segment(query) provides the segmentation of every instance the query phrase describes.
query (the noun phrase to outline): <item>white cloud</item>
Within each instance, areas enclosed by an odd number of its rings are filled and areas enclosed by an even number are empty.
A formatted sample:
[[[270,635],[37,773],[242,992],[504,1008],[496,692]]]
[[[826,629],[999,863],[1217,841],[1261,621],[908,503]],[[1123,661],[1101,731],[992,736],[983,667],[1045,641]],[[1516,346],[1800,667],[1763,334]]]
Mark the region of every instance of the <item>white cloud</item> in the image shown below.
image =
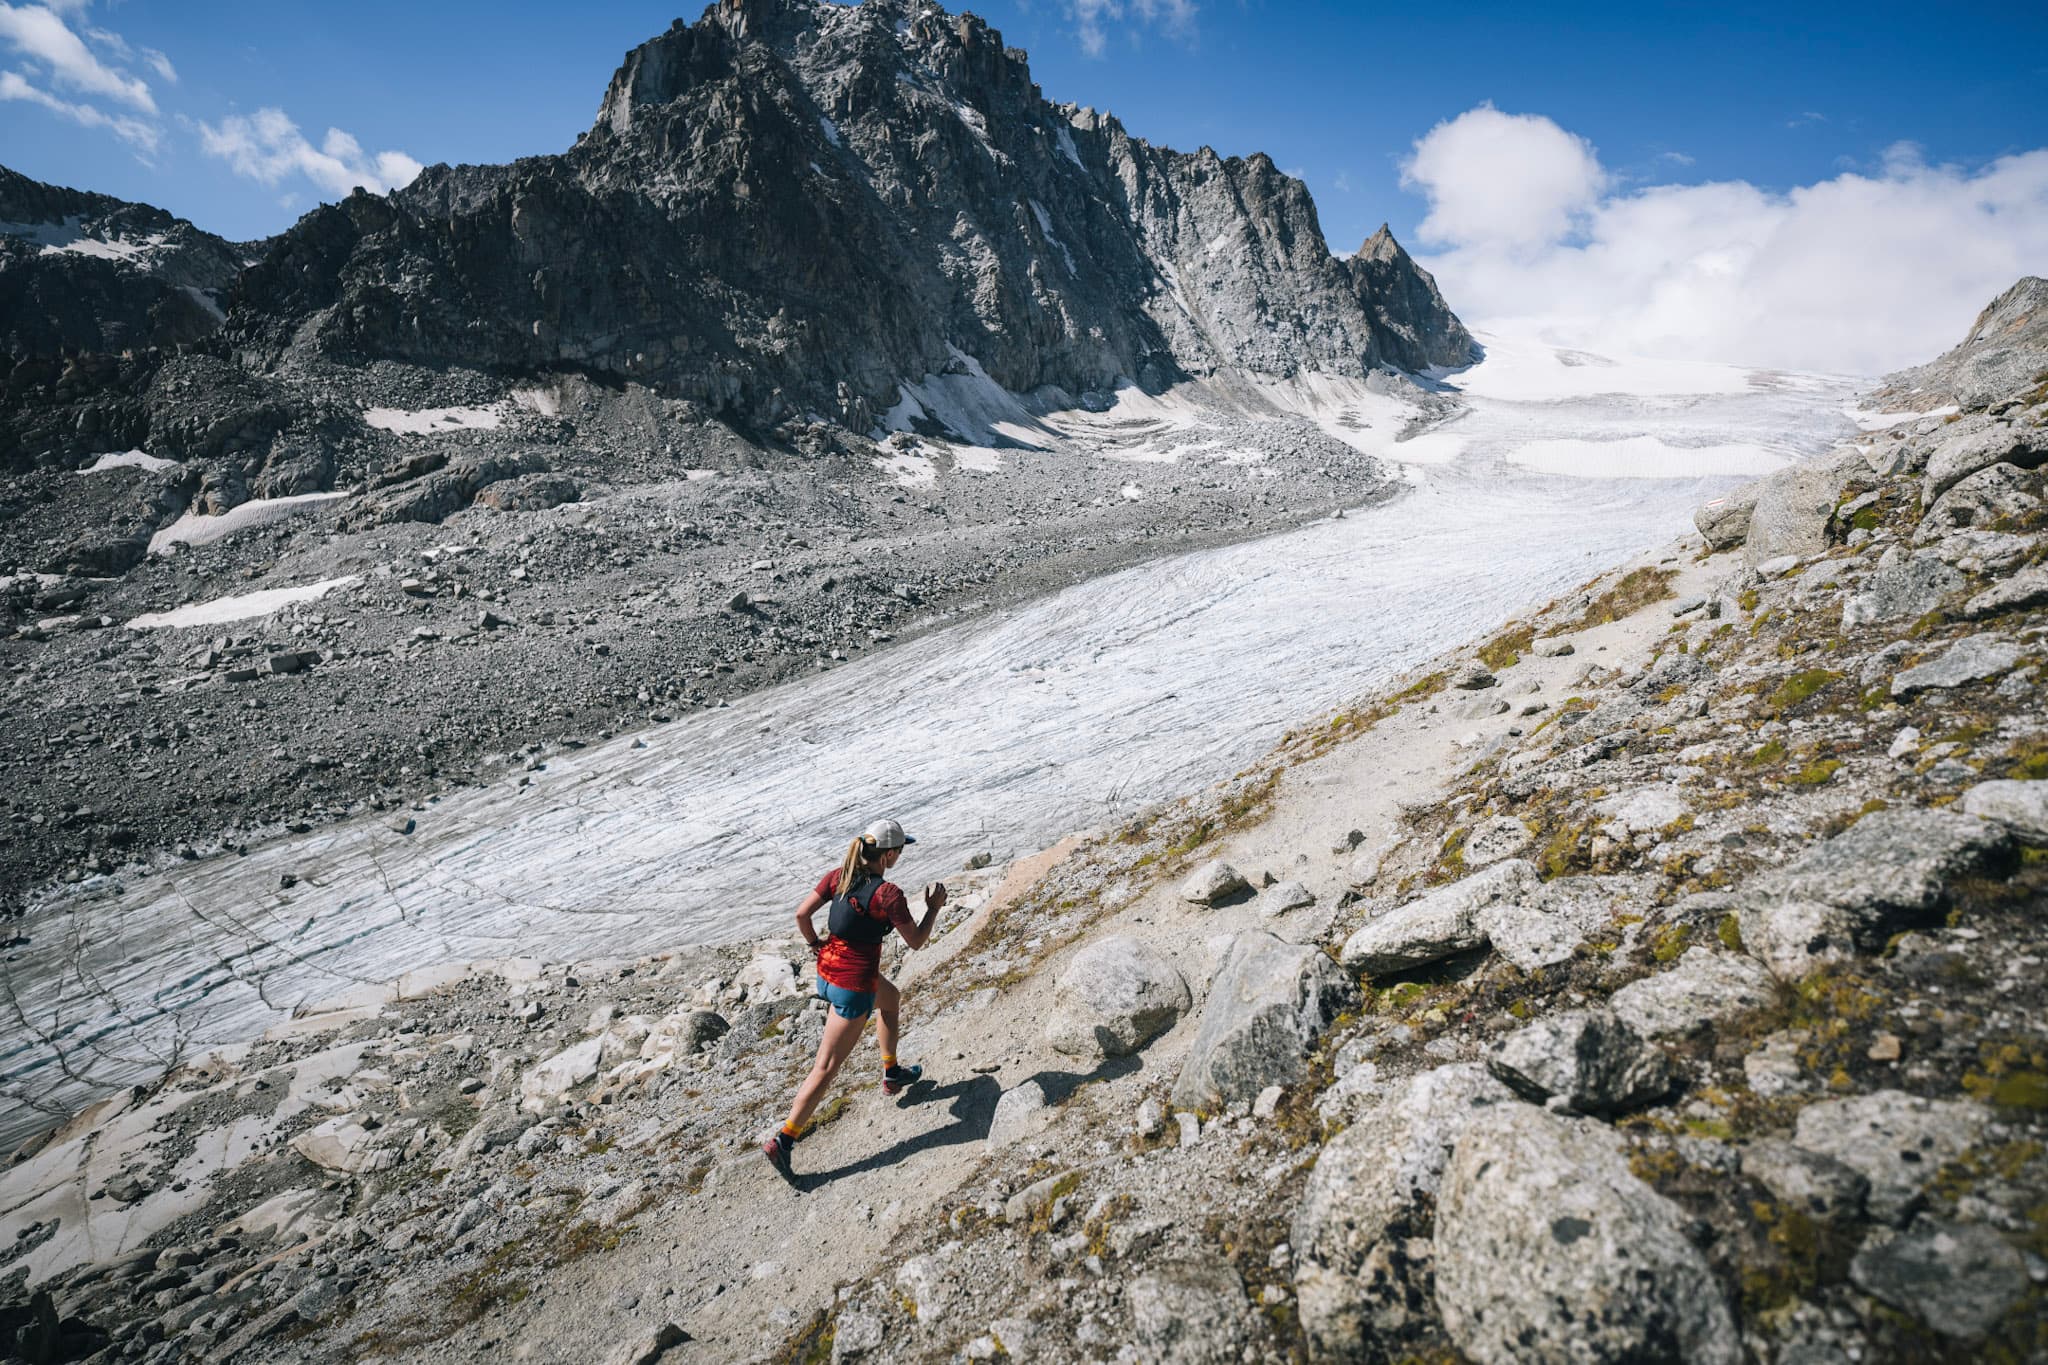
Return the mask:
[[[145,120],[125,115],[110,115],[93,105],[68,101],[37,87],[17,71],[0,71],[0,101],[21,101],[35,104],[84,126],[107,129],[136,148],[141,154],[153,154],[159,145],[160,133],[157,126]]]
[[[1427,239],[1514,249],[1539,246],[1564,235],[1596,201],[1608,181],[1592,145],[1542,116],[1505,114],[1487,103],[1438,125],[1415,144],[1413,154],[1402,166],[1402,184],[1422,190],[1432,207],[1420,230]]]
[[[359,186],[379,194],[409,183],[422,169],[420,162],[396,150],[367,155],[352,135],[331,127],[317,148],[306,139],[296,124],[280,109],[266,106],[252,115],[231,115],[216,125],[200,123],[201,146],[208,154],[226,160],[237,173],[273,186],[290,173],[303,174],[325,193],[338,199]]]
[[[1107,26],[1129,19],[1139,25],[1156,24],[1172,36],[1189,42],[1193,38],[1198,7],[1194,0],[1067,0],[1068,14],[1075,22],[1083,51],[1090,57],[1105,56],[1109,35]]]
[[[147,83],[140,78],[112,68],[103,63],[57,12],[45,5],[17,6],[0,2],[0,37],[25,58],[40,65],[54,84],[79,93],[111,99],[151,115],[158,111]]]
[[[1927,359],[1958,341],[1979,309],[2021,275],[2048,273],[2048,148],[2005,157],[1976,170],[1927,163],[1916,146],[1895,145],[1877,170],[1848,172],[1780,194],[1741,181],[1615,189],[1587,145],[1544,117],[1505,115],[1483,107],[1439,127],[1418,142],[1405,178],[1431,199],[1421,235],[1442,251],[1423,260],[1469,324],[1543,336],[1560,345],[1872,376]],[[1475,118],[1484,137],[1442,137]]]

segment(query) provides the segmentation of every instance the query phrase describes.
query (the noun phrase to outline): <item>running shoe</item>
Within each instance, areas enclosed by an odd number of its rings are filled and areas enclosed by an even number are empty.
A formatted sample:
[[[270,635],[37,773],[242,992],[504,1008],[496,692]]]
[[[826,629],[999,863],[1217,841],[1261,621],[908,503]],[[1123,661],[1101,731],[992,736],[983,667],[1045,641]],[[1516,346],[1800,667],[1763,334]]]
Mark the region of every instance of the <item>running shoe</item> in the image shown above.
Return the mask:
[[[791,1163],[792,1144],[785,1133],[779,1131],[762,1140],[760,1146],[764,1155],[780,1175],[787,1179],[794,1178]]]
[[[896,1066],[884,1072],[883,1085],[885,1095],[893,1096],[916,1083],[922,1075],[922,1065],[914,1065],[909,1067]]]

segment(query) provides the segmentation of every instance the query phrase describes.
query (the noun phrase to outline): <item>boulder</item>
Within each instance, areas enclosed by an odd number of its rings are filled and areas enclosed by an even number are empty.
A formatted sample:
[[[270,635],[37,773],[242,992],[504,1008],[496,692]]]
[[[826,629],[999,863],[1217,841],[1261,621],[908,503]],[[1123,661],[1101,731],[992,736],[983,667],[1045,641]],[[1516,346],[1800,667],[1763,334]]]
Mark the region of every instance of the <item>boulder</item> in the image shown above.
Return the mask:
[[[1860,590],[1843,601],[1841,624],[1847,630],[1883,621],[1914,621],[1934,610],[1950,595],[1967,586],[1967,577],[1941,560],[1939,556],[1925,551],[1908,556],[1891,550]]]
[[[1001,1149],[1038,1133],[1051,1121],[1054,1112],[1049,1107],[1044,1089],[1036,1079],[1028,1079],[1002,1093],[995,1106],[986,1137],[990,1149]]]
[[[1472,829],[1463,846],[1462,854],[1467,867],[1476,868],[1487,866],[1523,852],[1534,838],[1534,832],[1525,822],[1511,815],[1502,815],[1481,822]]]
[[[1971,1102],[1929,1100],[1890,1090],[1811,1104],[1798,1115],[1793,1140],[1799,1147],[1828,1156],[1853,1169],[1870,1183],[1866,1207],[1874,1218],[1901,1225],[1918,1207],[1923,1187],[1948,1163],[1979,1141],[1989,1117],[1983,1108]]]
[[[1922,505],[1932,507],[1949,489],[1978,472],[2005,463],[2028,467],[2037,467],[2048,452],[2048,444],[2039,432],[2029,433],[2001,424],[1957,433],[1934,448],[1928,459],[1922,486]]]
[[[1212,1113],[1238,1101],[1250,1101],[1268,1085],[1294,1086],[1305,1077],[1303,1056],[1337,1015],[1359,1004],[1356,986],[1334,962],[1314,947],[1290,944],[1269,933],[1254,931],[1238,935],[1225,955],[1205,1003],[1198,1031],[1185,1059],[1172,1096],[1176,1107]]]
[[[1761,1185],[1782,1204],[1822,1222],[1840,1222],[1860,1218],[1871,1183],[1857,1171],[1831,1157],[1774,1137],[1754,1140],[1741,1151],[1741,1173]]]
[[[1571,639],[1561,636],[1550,636],[1535,640],[1531,647],[1531,652],[1538,657],[1552,658],[1570,656],[1575,653],[1575,647]]]
[[[1743,544],[1749,532],[1751,516],[1756,503],[1758,484],[1752,483],[1724,496],[1713,499],[1697,508],[1693,515],[1694,524],[1713,551],[1724,551]]]
[[[1743,948],[1780,980],[1794,983],[1825,965],[1846,960],[1855,954],[1856,926],[1850,913],[1836,906],[1805,900],[1756,897],[1739,907],[1738,918]]]
[[[1980,1225],[1953,1223],[1922,1215],[1903,1233],[1886,1242],[1862,1248],[1848,1267],[1851,1282],[1874,1298],[1916,1317],[1941,1335],[1969,1344],[1980,1340],[2011,1310],[2028,1288],[2027,1268],[2021,1254],[1996,1232]]]
[[[1892,678],[1889,694],[1896,700],[1906,700],[1926,690],[1957,687],[2005,673],[2017,663],[2022,653],[2020,647],[1990,634],[1978,634],[1957,639],[1943,654],[1932,660],[1901,671]]]
[[[1494,687],[1497,682],[1495,675],[1479,660],[1471,660],[1460,667],[1451,677],[1451,685],[1457,689],[1473,691]]]
[[[1537,883],[1537,872],[1532,862],[1511,858],[1401,906],[1365,924],[1345,941],[1339,957],[1346,968],[1378,977],[1412,969],[1483,945],[1488,941],[1478,922],[1479,911],[1495,903],[1526,895]]]
[[[710,1010],[685,1010],[672,1013],[657,1021],[641,1044],[639,1056],[648,1061],[677,1054],[687,1056],[697,1051],[702,1044],[716,1040],[727,1032],[729,1026],[722,1016]]]
[[[486,1110],[451,1149],[437,1158],[434,1164],[439,1169],[460,1170],[479,1154],[514,1144],[536,1121],[531,1115],[508,1104]]]
[[[1250,1309],[1241,1279],[1228,1261],[1220,1257],[1180,1258],[1152,1268],[1129,1283],[1123,1294],[1132,1314],[1132,1337],[1139,1349],[1139,1358],[1167,1365],[1236,1365],[1244,1348],[1245,1321]]]
[[[1623,986],[1609,1001],[1614,1014],[1640,1034],[1653,1039],[1687,1034],[1709,1023],[1759,1008],[1775,997],[1772,979],[1760,965],[1741,955],[1694,945],[1669,969]]]
[[[1971,620],[2048,603],[2048,563],[2023,569],[2007,579],[1969,598],[1964,605],[1963,614]]]
[[[585,1040],[543,1061],[525,1073],[521,1079],[522,1108],[532,1112],[539,1112],[577,1086],[587,1083],[596,1077],[601,1060],[604,1038],[600,1035]]]
[[[1193,904],[1210,906],[1248,889],[1249,883],[1241,873],[1227,862],[1217,859],[1203,864],[1190,873],[1183,883],[1180,892],[1182,899]]]
[[[1636,878],[1577,876],[1537,884],[1519,897],[1499,899],[1481,907],[1475,916],[1478,928],[1495,950],[1521,970],[1531,971],[1567,960],[1593,934],[1608,926],[1619,912],[1636,902],[1638,885]]]
[[[1258,896],[1257,907],[1261,915],[1274,916],[1315,905],[1316,897],[1302,882],[1291,880],[1265,888]]]
[[[291,1147],[314,1166],[355,1176],[391,1169],[399,1164],[414,1126],[409,1123],[380,1124],[355,1115],[343,1115],[323,1122],[292,1137]]]
[[[2048,781],[1995,780],[1979,783],[1965,793],[1960,804],[1964,814],[1992,822],[2008,831],[2020,841],[2037,846],[2048,845]]]
[[[1688,1216],[1633,1175],[1610,1132],[1521,1105],[1506,1105],[1476,1116],[1458,1142],[1440,1191],[1436,1233],[1436,1302],[1452,1343],[1477,1365],[1507,1365],[1534,1360],[1593,1362],[1687,1361],[1690,1365],[1737,1365],[1744,1357],[1734,1322],[1706,1260],[1687,1237]]]
[[[2031,476],[2011,464],[1999,463],[1974,473],[1954,485],[1926,509],[1914,539],[1923,543],[1961,528],[1990,527],[2022,518],[2040,508],[2040,499],[2027,489]]]
[[[1828,532],[1833,510],[1848,480],[1866,468],[1860,454],[1853,449],[1779,469],[1759,482],[1744,541],[1744,562],[1757,568],[1777,558],[1814,556],[1828,548]]]
[[[1526,1097],[1539,1103],[1554,1100],[1576,1112],[1612,1115],[1658,1101],[1670,1093],[1678,1079],[1667,1057],[1608,1010],[1577,1010],[1541,1019],[1500,1040],[1489,1049],[1485,1063],[1493,1075]]]
[[[756,954],[735,976],[734,987],[746,1001],[755,1003],[804,994],[798,978],[795,964],[777,954]]]
[[[1158,950],[1130,937],[1109,935],[1079,949],[1055,982],[1051,1012],[1047,1019],[1046,1036],[1057,1050],[1071,1056],[1106,1057],[1129,1055],[1170,1027],[1191,1005],[1190,991],[1180,972]]]
[[[1790,863],[1763,875],[1741,892],[1740,924],[1746,946],[1778,956],[1784,943],[1805,931],[1841,950],[1840,935],[1846,931],[1861,948],[1875,952],[1897,931],[1924,923],[1941,908],[1948,882],[1991,865],[2010,840],[2002,826],[1972,816],[1943,810],[1895,807],[1871,813],[1845,832],[1814,845]]]
[[[1296,1258],[1295,1282],[1301,1324],[1315,1359],[1366,1360],[1430,1322],[1433,1285],[1431,1209],[1453,1147],[1474,1117],[1492,1106],[1516,1104],[1510,1091],[1478,1065],[1456,1063],[1419,1074],[1397,1095],[1333,1137],[1319,1156],[1294,1217],[1290,1239]]]

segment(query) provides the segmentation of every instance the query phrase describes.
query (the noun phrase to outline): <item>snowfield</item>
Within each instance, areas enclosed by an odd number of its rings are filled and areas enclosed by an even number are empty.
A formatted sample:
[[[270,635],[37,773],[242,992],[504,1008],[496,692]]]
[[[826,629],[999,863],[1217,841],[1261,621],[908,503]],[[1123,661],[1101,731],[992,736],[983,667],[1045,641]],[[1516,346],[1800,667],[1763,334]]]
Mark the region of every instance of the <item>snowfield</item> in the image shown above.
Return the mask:
[[[1731,487],[1730,474],[1812,454],[1851,434],[1845,384],[1806,377],[1754,387],[1740,368],[1522,363],[1500,399],[1485,371],[1508,350],[1498,346],[1484,365],[1460,374],[1470,409],[1440,431],[1397,445],[1405,405],[1347,382],[1286,385],[1299,407],[1396,457],[1421,446],[1435,462],[1410,467],[1413,489],[1390,503],[1266,539],[1152,561],[639,734],[549,757],[541,770],[444,796],[404,835],[380,815],[169,868],[145,879],[92,878],[39,911],[43,929],[0,968],[29,1028],[0,1046],[0,1141],[39,1125],[31,1104],[69,1107],[161,1069],[172,1054],[252,1037],[302,1004],[436,963],[513,955],[579,960],[770,933],[846,836],[881,811],[896,815],[921,839],[903,873],[914,882],[945,876],[977,849],[1008,857],[1239,770],[1299,723],[1687,528],[1694,505]],[[1200,408],[1134,393],[1111,412],[1032,416],[971,372],[925,388],[983,416],[1017,417],[1111,449],[1120,430],[1138,446],[1198,443]],[[924,455],[903,455],[899,478],[944,477]],[[1577,392],[1592,368],[1616,384],[1595,396]]]
[[[138,615],[126,623],[132,629],[184,628],[220,624],[266,616],[297,603],[318,600],[333,590],[360,581],[355,574],[309,584],[223,597],[162,612]]]
[[[496,430],[502,426],[503,415],[497,407],[454,406],[419,410],[371,408],[364,411],[363,420],[368,426],[401,434],[434,434],[463,430]],[[546,412],[539,404],[539,391],[521,391],[535,394],[534,410]]]
[[[153,535],[148,546],[150,553],[161,554],[177,543],[192,546],[205,545],[240,531],[286,519],[310,507],[350,496],[347,491],[333,491],[269,499],[252,499],[218,515],[206,515],[188,512]]]

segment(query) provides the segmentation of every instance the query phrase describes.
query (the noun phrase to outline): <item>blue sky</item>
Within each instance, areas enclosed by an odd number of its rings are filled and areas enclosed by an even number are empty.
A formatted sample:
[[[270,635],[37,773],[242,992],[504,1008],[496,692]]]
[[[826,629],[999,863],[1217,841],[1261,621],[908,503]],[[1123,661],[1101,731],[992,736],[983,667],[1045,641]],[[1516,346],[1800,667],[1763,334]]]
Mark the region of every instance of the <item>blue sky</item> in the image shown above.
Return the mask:
[[[1455,256],[1471,239],[1420,231],[1434,206],[1430,190],[1402,172],[1432,128],[1489,104],[1505,114],[1535,116],[1587,145],[1598,160],[1597,187],[1567,205],[1560,245],[1583,246],[1603,204],[1654,185],[1740,182],[1770,196],[1848,175],[1885,176],[1909,143],[1922,164],[1970,177],[2001,159],[2048,146],[2048,5],[1945,6],[1939,18],[1905,5],[1701,6],[1469,4],[1446,7],[1204,0],[993,0],[972,7],[1028,51],[1046,95],[1115,111],[1135,134],[1186,150],[1206,142],[1229,155],[1264,150],[1310,184],[1333,248],[1349,251],[1384,218],[1410,246]],[[678,12],[660,4],[361,0],[345,6],[297,0],[48,0],[46,7],[0,2],[0,162],[33,176],[156,203],[233,238],[275,233],[350,177],[401,179],[412,162],[489,161],[563,149],[587,125],[622,53],[665,27]],[[51,47],[53,22],[70,33],[97,71],[82,70]],[[2005,254],[2028,259],[2030,240]]]

